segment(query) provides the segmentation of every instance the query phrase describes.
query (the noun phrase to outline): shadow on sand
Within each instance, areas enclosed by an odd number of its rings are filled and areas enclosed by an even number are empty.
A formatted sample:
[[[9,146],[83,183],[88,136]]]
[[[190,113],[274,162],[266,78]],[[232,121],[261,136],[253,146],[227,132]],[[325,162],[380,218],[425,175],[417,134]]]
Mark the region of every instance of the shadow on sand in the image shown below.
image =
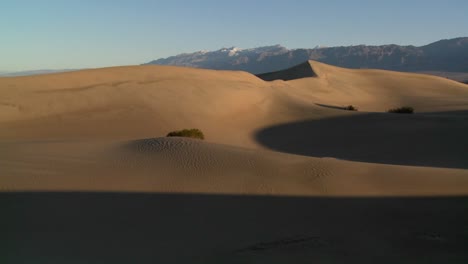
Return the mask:
[[[266,128],[257,132],[255,136],[259,143],[273,150],[302,155],[318,157],[332,157],[349,160],[376,163],[454,168],[468,168],[468,111],[458,111],[456,112],[447,112],[409,115],[405,114],[373,113],[361,113],[349,116],[282,124]]]
[[[344,106],[328,105],[322,104],[316,103],[316,105],[327,108],[341,110],[348,110],[346,109],[347,107],[348,106]]]
[[[128,263],[360,263],[412,263],[468,263],[468,197],[410,198],[345,198],[239,196],[229,195],[94,193],[0,193],[0,206],[2,213],[0,220],[0,262],[5,264],[16,263],[66,263],[111,264]]]

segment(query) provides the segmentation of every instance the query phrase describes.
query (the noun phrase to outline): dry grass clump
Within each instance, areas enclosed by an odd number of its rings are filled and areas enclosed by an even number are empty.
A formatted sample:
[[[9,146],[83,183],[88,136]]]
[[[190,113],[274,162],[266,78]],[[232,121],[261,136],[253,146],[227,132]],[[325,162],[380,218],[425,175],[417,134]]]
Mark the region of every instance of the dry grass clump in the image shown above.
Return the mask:
[[[200,139],[204,140],[204,135],[202,131],[198,129],[182,129],[184,130],[174,131],[173,131],[167,134],[167,137],[184,137]]]
[[[389,113],[401,113],[410,114],[414,113],[414,108],[407,106],[403,106],[405,107],[396,108],[388,110]]]
[[[352,105],[350,105],[345,107],[344,106],[344,110],[353,111],[358,111],[358,108]]]

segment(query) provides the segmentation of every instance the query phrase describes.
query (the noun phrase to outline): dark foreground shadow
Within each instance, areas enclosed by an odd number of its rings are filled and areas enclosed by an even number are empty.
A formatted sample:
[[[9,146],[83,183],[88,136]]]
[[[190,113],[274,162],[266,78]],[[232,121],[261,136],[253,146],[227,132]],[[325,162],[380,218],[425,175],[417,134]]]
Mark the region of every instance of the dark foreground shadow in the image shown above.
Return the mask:
[[[404,165],[456,168],[468,168],[468,111],[422,114],[412,114],[364,113],[350,116],[298,122],[278,125],[266,128],[257,132],[255,136],[257,141],[268,148],[278,151],[302,155],[318,157],[332,157],[356,161]]]
[[[19,263],[53,264],[74,263],[102,264],[137,263],[366,263],[426,263],[468,263],[468,197],[414,198],[349,198],[273,197],[213,195],[83,193],[0,193],[0,264]]]

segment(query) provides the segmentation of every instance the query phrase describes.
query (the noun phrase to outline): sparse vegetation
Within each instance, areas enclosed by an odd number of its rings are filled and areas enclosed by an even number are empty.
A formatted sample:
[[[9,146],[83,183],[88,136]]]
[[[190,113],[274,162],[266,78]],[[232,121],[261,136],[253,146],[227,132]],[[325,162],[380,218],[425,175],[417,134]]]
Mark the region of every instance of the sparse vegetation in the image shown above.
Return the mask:
[[[173,131],[167,134],[167,137],[184,137],[200,139],[204,140],[204,135],[202,131],[198,129],[182,129],[184,130],[174,131]]]
[[[344,106],[344,110],[353,111],[358,111],[358,108],[352,105],[350,105],[345,107]]]
[[[388,110],[389,113],[401,113],[410,114],[414,113],[414,109],[413,108],[408,106],[403,106],[405,107],[396,108]]]

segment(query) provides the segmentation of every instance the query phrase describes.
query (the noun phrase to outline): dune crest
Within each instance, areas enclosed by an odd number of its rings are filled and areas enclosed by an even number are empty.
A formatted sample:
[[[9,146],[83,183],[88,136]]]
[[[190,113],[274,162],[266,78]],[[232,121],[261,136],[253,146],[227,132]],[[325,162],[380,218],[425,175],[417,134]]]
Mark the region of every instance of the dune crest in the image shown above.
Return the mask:
[[[313,66],[310,61],[308,61],[293,67],[285,70],[267,73],[257,75],[257,78],[258,77],[265,81],[281,80],[286,81],[304,78],[317,77],[319,77]]]

